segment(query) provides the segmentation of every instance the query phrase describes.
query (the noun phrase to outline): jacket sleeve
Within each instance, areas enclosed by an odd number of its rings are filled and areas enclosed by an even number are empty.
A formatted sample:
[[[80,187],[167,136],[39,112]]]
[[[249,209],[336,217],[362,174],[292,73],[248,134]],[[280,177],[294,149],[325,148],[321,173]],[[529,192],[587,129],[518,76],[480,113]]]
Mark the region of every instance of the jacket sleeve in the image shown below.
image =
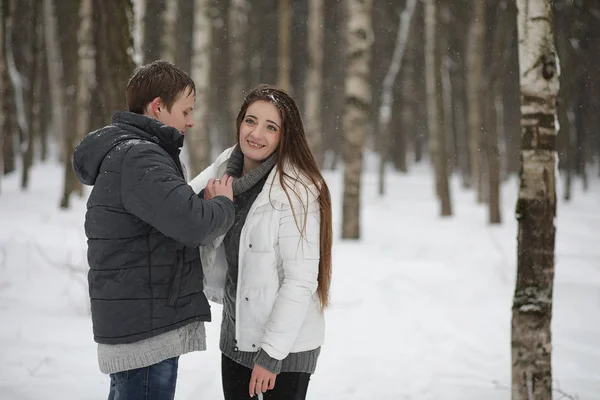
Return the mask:
[[[207,201],[197,196],[179,173],[170,157],[157,145],[149,143],[147,144],[136,144],[129,149],[124,157],[122,168],[121,191],[123,204],[126,210],[152,226],[165,235],[189,247],[195,247],[209,243],[219,236],[225,234],[232,225],[235,213],[233,202],[224,196],[219,196]]]
[[[299,202],[294,202],[295,220],[290,205],[283,205],[280,221],[278,240],[284,278],[268,322],[265,329],[261,347],[271,357],[278,360],[284,359],[289,353],[297,337],[307,313],[311,298],[317,289],[320,254],[320,207],[316,198],[311,198],[306,211]],[[302,235],[295,222],[302,228],[306,217],[305,233]]]

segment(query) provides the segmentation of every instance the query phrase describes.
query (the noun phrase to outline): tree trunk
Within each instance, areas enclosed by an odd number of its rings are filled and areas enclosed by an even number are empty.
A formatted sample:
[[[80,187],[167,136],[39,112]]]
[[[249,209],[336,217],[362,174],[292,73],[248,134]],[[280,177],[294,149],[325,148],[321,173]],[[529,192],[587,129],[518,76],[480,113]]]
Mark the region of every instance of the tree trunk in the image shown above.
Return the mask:
[[[163,0],[145,0],[144,14],[142,26],[143,37],[141,45],[142,51],[142,63],[147,64],[160,58],[162,46],[161,38],[163,34],[164,26],[164,20],[163,16],[166,9],[166,3],[177,3],[173,0],[166,2]]]
[[[76,121],[75,140],[70,143],[72,146],[83,138],[90,130],[90,113],[91,97],[90,88],[96,87],[95,76],[96,78],[95,52],[93,40],[92,27],[93,23],[92,18],[93,13],[92,4],[92,0],[82,0],[79,11],[80,19],[80,25],[78,35],[79,60],[78,61],[78,75],[76,105]],[[70,167],[66,169],[66,180],[75,179],[72,168]],[[80,196],[82,193],[82,188],[80,185]]]
[[[31,22],[29,29],[29,35],[31,42],[31,58],[28,70],[28,82],[29,80],[28,97],[27,117],[28,125],[28,136],[22,147],[23,155],[23,162],[21,180],[21,188],[25,189],[29,187],[30,168],[32,167],[35,144],[35,140],[39,135],[40,126],[39,122],[40,92],[41,87],[39,79],[40,75],[38,71],[41,67],[40,53],[43,37],[41,33],[41,4],[41,0],[30,0]]]
[[[473,13],[469,30],[469,35],[467,47],[467,80],[466,85],[467,89],[468,129],[470,160],[470,182],[477,192],[477,200],[480,204],[483,200],[483,191],[481,175],[481,161],[480,146],[482,123],[482,116],[481,101],[484,97],[482,92],[483,78],[483,68],[485,17],[485,7],[484,0],[475,0],[473,6]]]
[[[246,47],[246,37],[248,30],[248,20],[247,16],[248,10],[248,5],[246,0],[231,0],[229,11],[230,68],[229,87],[229,99],[232,124],[229,129],[231,133],[226,136],[227,142],[224,144],[229,147],[236,143],[237,139],[235,134],[236,130],[236,118],[239,111],[245,95],[245,89]]]
[[[304,110],[301,115],[305,116],[306,108],[305,99],[306,101],[306,89],[307,75],[309,67],[309,52],[308,48],[309,24],[309,2],[310,0],[291,1],[291,10],[290,41],[294,46],[290,50],[290,93],[293,94],[299,110]],[[321,27],[322,32],[325,27]]]
[[[518,14],[519,58],[521,97],[521,154],[522,164],[520,176],[520,186],[516,210],[518,225],[518,265],[512,317],[512,399],[517,400],[537,399],[552,400],[551,330],[554,267],[556,199],[555,179],[556,161],[556,105],[559,88],[558,62],[554,44],[551,0],[517,0]]]
[[[319,166],[322,166],[324,161],[323,140],[321,108],[322,107],[323,75],[323,26],[324,22],[323,5],[323,0],[309,0],[308,41],[309,60],[305,94],[306,96],[306,132],[313,153]]]
[[[511,42],[508,46],[507,65],[503,79],[505,83],[503,86],[503,106],[506,130],[506,144],[507,148],[506,165],[506,175],[519,174],[520,164],[519,150],[520,146],[520,113],[518,59],[518,51],[517,28],[515,22],[512,27]]]
[[[72,169],[72,156],[77,139],[77,130],[66,125],[68,121],[76,121],[77,94],[79,53],[78,33],[80,22],[80,0],[61,0],[54,3],[58,31],[63,72],[63,92],[65,130],[58,132],[58,137],[63,143],[61,159],[64,163],[65,171],[65,185],[70,184],[69,188],[65,188],[60,207],[67,208],[69,203],[68,196],[76,189],[82,190],[82,185],[76,178]]]
[[[195,126],[186,133],[186,142],[189,154],[190,168],[190,176],[195,176],[207,167],[210,161],[210,145],[207,119],[208,115],[210,80],[209,82],[211,68],[210,59],[212,36],[211,18],[209,14],[209,0],[195,0],[194,17],[193,51],[192,68],[192,77],[196,86],[196,106],[194,112]]]
[[[3,146],[1,150],[3,153],[3,174],[12,173],[15,169],[15,136],[18,129],[16,117],[16,111],[15,92],[13,82],[10,76],[9,65],[9,54],[11,47],[11,39],[13,28],[13,12],[14,8],[13,0],[2,0],[4,27],[3,25],[4,37],[3,55],[4,57],[4,73],[2,79],[5,81],[3,85],[4,89],[3,96],[4,94],[4,120],[1,129],[4,134]]]
[[[372,23],[371,18],[372,0],[348,0],[347,49],[347,74],[345,84],[346,103],[343,124],[345,142],[344,143],[344,176],[342,238],[347,239],[360,239],[360,205],[361,179],[363,159],[362,153],[363,151],[371,101],[371,93],[369,85],[369,77],[372,41]]]
[[[2,182],[4,175],[4,145],[6,133],[5,126],[5,116],[6,116],[4,107],[6,95],[5,84],[6,65],[5,60],[5,17],[6,15],[4,6],[5,0],[1,0],[0,3],[0,194],[2,187]]]
[[[370,78],[371,92],[373,94],[371,107],[369,111],[369,117],[366,141],[366,147],[371,149],[379,155],[381,142],[381,137],[378,120],[381,107],[381,94],[383,90],[384,80],[389,68],[396,42],[398,29],[398,20],[397,16],[400,11],[398,3],[386,0],[373,0],[371,20],[373,21],[373,42],[372,49]]]
[[[291,90],[291,75],[290,71],[291,47],[290,39],[291,31],[291,9],[290,0],[278,0],[279,23],[278,32],[278,47],[279,45],[278,57],[279,64],[278,71],[278,86],[289,93]]]
[[[379,164],[379,194],[384,196],[385,190],[385,168],[390,152],[390,124],[392,109],[394,103],[393,92],[397,75],[401,67],[407,43],[413,16],[417,1],[415,0],[407,0],[406,6],[404,10],[399,16],[399,23],[395,45],[388,70],[383,81],[382,93],[378,115],[378,142],[379,140],[378,152],[380,157]]]
[[[325,168],[335,169],[338,161],[342,156],[343,133],[341,116],[344,114],[345,100],[344,96],[340,95],[344,90],[346,75],[345,55],[344,51],[347,47],[345,31],[337,28],[346,25],[346,0],[326,1],[324,5],[325,16],[324,21],[324,55],[325,53],[323,74],[324,78],[323,87],[323,108],[327,113],[327,117],[322,119],[323,125],[324,145],[323,149],[327,160]]]
[[[194,32],[194,14],[195,0],[178,0],[178,20],[176,24],[175,40],[176,40],[175,64],[183,70],[191,74],[192,68],[193,49],[192,51]],[[210,9],[207,2],[206,10]]]
[[[415,30],[414,24],[411,24],[407,39],[407,47],[404,54],[402,66],[400,71],[401,75],[401,80],[400,84],[396,86],[397,99],[395,108],[392,114],[393,140],[393,158],[396,169],[404,173],[408,172],[408,162],[407,157],[409,142],[409,137],[414,138],[414,133],[416,129],[416,118],[415,114],[417,106],[417,100],[414,95],[416,90],[415,82],[415,57],[416,53]],[[412,146],[414,149],[414,142]]]
[[[93,25],[96,73],[96,84],[95,99],[91,99],[94,106],[90,107],[97,111],[98,121],[102,125],[110,123],[114,111],[127,109],[124,92],[134,68],[134,63],[132,57],[132,50],[133,42],[127,15],[131,13],[132,5],[130,1],[116,0],[93,0],[92,6],[94,27]]]
[[[440,201],[440,216],[452,216],[447,167],[447,160],[446,139],[443,110],[443,103],[441,74],[442,46],[438,43],[439,37],[436,32],[436,27],[440,27],[439,18],[439,0],[426,0],[425,7],[425,25],[426,29],[425,52],[427,98],[428,124],[430,149],[430,153],[435,169],[436,193]]]
[[[235,124],[231,109],[230,92],[230,51],[229,14],[230,0],[211,0],[209,4],[212,23],[212,41],[213,45],[211,49],[210,88],[209,117],[209,134],[211,141],[219,151],[225,148],[237,138],[232,128]]]
[[[414,130],[411,134],[414,145],[414,159],[415,163],[419,163],[423,160],[425,151],[424,147],[427,140],[428,129],[427,124],[427,100],[425,72],[425,25],[423,23],[415,25],[415,38],[413,50],[415,53],[414,63],[415,67],[415,74],[414,81],[420,83],[412,94],[415,98],[415,120],[416,124]],[[424,21],[425,6],[418,8],[416,20]]]
[[[165,8],[163,14],[163,31],[161,37],[161,58],[172,63],[175,62],[177,50],[179,46],[176,35],[176,27],[178,23],[178,8],[179,1],[172,1],[165,1]]]
[[[60,137],[66,131],[64,89],[63,68],[63,62],[59,40],[58,25],[55,13],[54,0],[43,0],[44,16],[45,48],[46,46],[49,74],[49,86],[51,99],[52,117],[52,127],[56,137]]]
[[[485,124],[485,133],[488,167],[488,180],[489,200],[488,204],[489,220],[491,224],[501,224],[500,197],[500,157],[498,133],[498,123],[497,104],[502,95],[502,72],[508,63],[506,49],[510,44],[510,38],[512,34],[513,23],[516,17],[516,10],[509,0],[503,0],[492,9],[496,12],[495,28],[493,30],[492,44],[490,54],[490,63],[488,67],[490,74],[488,81],[488,88],[485,103],[486,118],[484,118]]]
[[[48,157],[48,143],[49,139],[48,136],[50,131],[52,114],[52,107],[45,107],[41,105],[51,104],[51,100],[49,72],[49,66],[48,53],[45,47],[45,33],[43,17],[41,22],[42,48],[40,49],[41,65],[39,72],[40,92],[39,90],[40,100],[39,116],[40,124],[40,138],[39,142],[40,150],[39,155],[42,162],[46,161]],[[42,5],[42,10],[40,11],[43,16],[43,2]]]

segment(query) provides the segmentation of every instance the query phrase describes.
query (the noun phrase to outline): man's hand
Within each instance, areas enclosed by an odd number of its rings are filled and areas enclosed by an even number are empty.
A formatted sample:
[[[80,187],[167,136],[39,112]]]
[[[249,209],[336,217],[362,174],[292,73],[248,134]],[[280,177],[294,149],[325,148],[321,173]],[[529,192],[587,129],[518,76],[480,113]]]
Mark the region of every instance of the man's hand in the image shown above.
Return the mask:
[[[233,177],[225,175],[220,179],[210,179],[207,184],[204,193],[204,199],[209,200],[217,196],[225,196],[233,201]]]
[[[256,394],[264,393],[268,390],[274,389],[276,379],[277,375],[260,366],[255,363],[252,373],[250,381],[249,390],[250,397],[252,397]]]

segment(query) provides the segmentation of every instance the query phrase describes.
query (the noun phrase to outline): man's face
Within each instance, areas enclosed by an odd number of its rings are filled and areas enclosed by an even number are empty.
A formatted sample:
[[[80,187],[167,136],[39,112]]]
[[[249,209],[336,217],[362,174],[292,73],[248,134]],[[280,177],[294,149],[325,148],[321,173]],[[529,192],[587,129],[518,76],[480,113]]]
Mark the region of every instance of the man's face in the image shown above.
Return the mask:
[[[163,104],[160,108],[160,111],[156,113],[156,118],[164,124],[178,129],[183,134],[185,134],[186,130],[194,126],[192,114],[194,108],[195,96],[193,91],[188,88],[180,93],[172,106],[169,112]]]

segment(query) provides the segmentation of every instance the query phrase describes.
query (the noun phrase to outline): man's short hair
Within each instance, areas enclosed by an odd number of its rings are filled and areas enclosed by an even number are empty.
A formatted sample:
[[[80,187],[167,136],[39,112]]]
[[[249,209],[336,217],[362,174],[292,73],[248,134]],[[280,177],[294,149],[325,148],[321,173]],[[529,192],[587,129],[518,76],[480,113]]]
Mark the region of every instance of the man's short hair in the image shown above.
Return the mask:
[[[126,92],[126,98],[128,110],[133,113],[144,114],[146,106],[159,96],[169,112],[172,106],[177,99],[178,95],[185,90],[195,95],[195,84],[188,74],[168,61],[158,60],[136,68],[128,82]]]

